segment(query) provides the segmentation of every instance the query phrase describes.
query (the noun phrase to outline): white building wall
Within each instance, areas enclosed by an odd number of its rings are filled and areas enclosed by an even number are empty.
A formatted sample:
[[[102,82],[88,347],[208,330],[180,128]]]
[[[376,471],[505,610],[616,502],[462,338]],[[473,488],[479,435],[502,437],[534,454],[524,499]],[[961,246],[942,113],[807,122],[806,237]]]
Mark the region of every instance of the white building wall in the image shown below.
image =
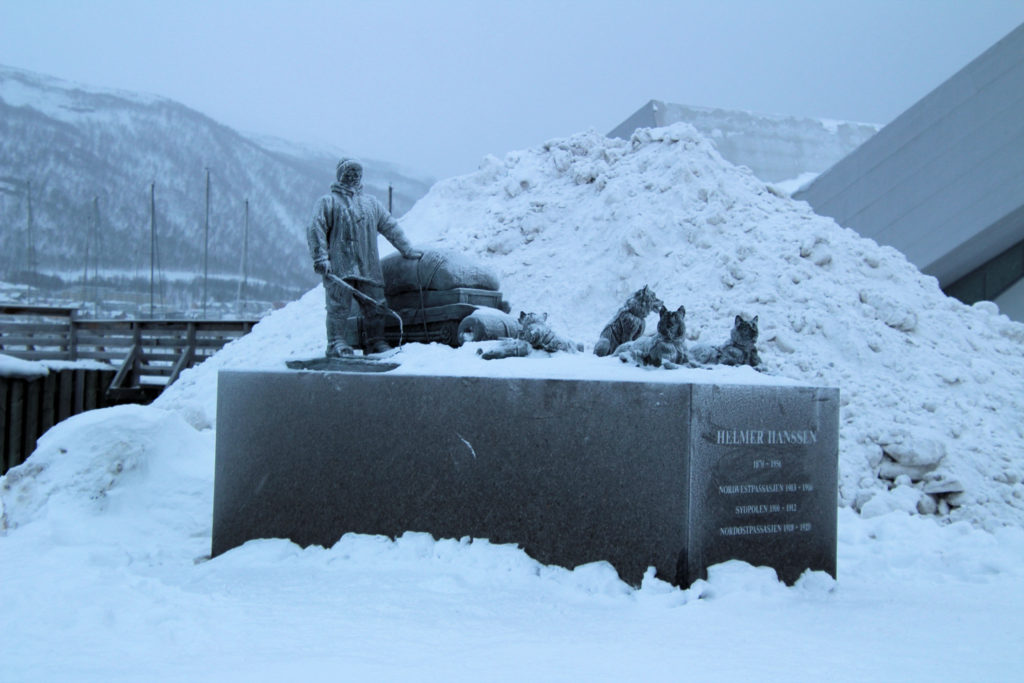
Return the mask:
[[[877,241],[897,248],[923,271],[938,278],[943,287],[949,285],[1024,238],[1024,223],[1016,219],[1024,205],[1024,28],[1023,24],[906,111],[871,139],[793,196],[807,201],[818,212]]]

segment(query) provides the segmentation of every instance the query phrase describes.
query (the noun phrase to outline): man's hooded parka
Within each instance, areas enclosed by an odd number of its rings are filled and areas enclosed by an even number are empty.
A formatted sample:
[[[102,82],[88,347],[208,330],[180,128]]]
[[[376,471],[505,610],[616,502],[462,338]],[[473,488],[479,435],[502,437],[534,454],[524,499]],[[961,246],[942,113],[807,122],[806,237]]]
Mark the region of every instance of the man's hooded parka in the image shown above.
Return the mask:
[[[344,279],[352,277],[373,282],[382,286],[383,281],[376,235],[381,233],[402,255],[408,255],[413,249],[398,224],[378,199],[362,192],[362,166],[354,159],[343,159],[338,163],[336,173],[337,181],[331,185],[331,192],[321,197],[316,203],[307,233],[307,241],[314,264],[328,260],[332,274]],[[351,169],[357,170],[356,181],[345,182],[346,172]]]

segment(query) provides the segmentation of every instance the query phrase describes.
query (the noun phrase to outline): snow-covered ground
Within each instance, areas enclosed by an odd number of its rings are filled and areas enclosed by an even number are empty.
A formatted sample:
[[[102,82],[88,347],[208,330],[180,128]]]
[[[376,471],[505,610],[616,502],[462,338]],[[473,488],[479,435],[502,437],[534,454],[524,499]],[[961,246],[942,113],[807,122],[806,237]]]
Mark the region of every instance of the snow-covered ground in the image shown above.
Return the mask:
[[[685,303],[690,341],[721,342],[735,313],[759,314],[765,375],[746,369],[646,370],[580,353],[483,362],[474,350],[410,344],[396,356],[404,373],[564,376],[680,381],[793,382],[838,386],[842,392],[838,580],[811,572],[793,587],[780,585],[771,570],[732,562],[713,567],[708,580],[681,591],[650,576],[639,590],[625,586],[603,562],[570,570],[539,565],[515,547],[409,533],[397,540],[348,534],[331,548],[300,548],[284,540],[256,541],[209,560],[217,373],[222,368],[283,368],[285,359],[318,355],[323,346],[321,289],[271,315],[204,364],[188,371],[151,407],[125,406],[78,415],[46,433],[32,457],[0,481],[2,509],[0,619],[4,680],[250,680],[649,679],[662,680],[1019,680],[1024,629],[1024,325],[1012,323],[990,305],[965,306],[946,297],[899,254],[856,236],[727,163],[691,127],[679,125],[612,142],[590,132],[485,162],[477,173],[439,183],[402,221],[414,241],[464,250],[496,269],[513,310],[547,311],[556,330],[588,344],[629,292],[648,282],[671,308]]]

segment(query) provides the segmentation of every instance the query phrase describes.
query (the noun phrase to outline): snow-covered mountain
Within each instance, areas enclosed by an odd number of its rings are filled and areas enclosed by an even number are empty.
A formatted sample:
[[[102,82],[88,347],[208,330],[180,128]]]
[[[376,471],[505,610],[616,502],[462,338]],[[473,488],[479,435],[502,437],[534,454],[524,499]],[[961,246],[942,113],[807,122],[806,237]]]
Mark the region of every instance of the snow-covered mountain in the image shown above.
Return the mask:
[[[240,272],[246,198],[250,203],[249,276],[298,291],[315,283],[304,242],[304,227],[315,198],[328,189],[339,152],[244,135],[170,99],[83,86],[21,70],[0,66],[0,254],[0,268],[9,272],[31,269],[25,181],[31,186],[32,240],[37,266],[42,273],[81,273],[86,242],[96,212],[99,217],[98,241],[90,245],[90,260],[99,252],[99,270],[131,273],[141,268],[148,275],[150,251],[150,183],[154,183],[158,256],[162,269],[186,274],[202,274],[206,168],[211,173],[209,274],[233,278]],[[366,188],[386,202],[389,182],[395,188],[395,213],[400,216],[428,189],[431,181],[402,172],[392,165],[364,159]]]
[[[682,105],[651,100],[608,135],[628,139],[638,127],[662,127],[682,122],[690,124],[705,136],[713,140],[721,156],[733,164],[747,166],[762,180],[779,184],[789,183],[793,190],[829,168],[877,132],[882,126],[873,124],[755,113],[743,111]]]

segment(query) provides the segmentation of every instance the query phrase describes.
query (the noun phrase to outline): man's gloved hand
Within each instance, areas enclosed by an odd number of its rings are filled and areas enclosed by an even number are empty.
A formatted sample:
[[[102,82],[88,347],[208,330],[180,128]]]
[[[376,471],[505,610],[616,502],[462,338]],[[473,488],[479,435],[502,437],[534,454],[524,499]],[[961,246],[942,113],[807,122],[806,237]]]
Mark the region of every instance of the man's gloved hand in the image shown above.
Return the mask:
[[[322,276],[326,276],[332,273],[331,265],[329,260],[322,260],[314,262],[314,271],[318,274]]]
[[[416,260],[422,259],[424,255],[423,251],[414,250],[410,250],[403,254],[403,257],[407,259]]]

